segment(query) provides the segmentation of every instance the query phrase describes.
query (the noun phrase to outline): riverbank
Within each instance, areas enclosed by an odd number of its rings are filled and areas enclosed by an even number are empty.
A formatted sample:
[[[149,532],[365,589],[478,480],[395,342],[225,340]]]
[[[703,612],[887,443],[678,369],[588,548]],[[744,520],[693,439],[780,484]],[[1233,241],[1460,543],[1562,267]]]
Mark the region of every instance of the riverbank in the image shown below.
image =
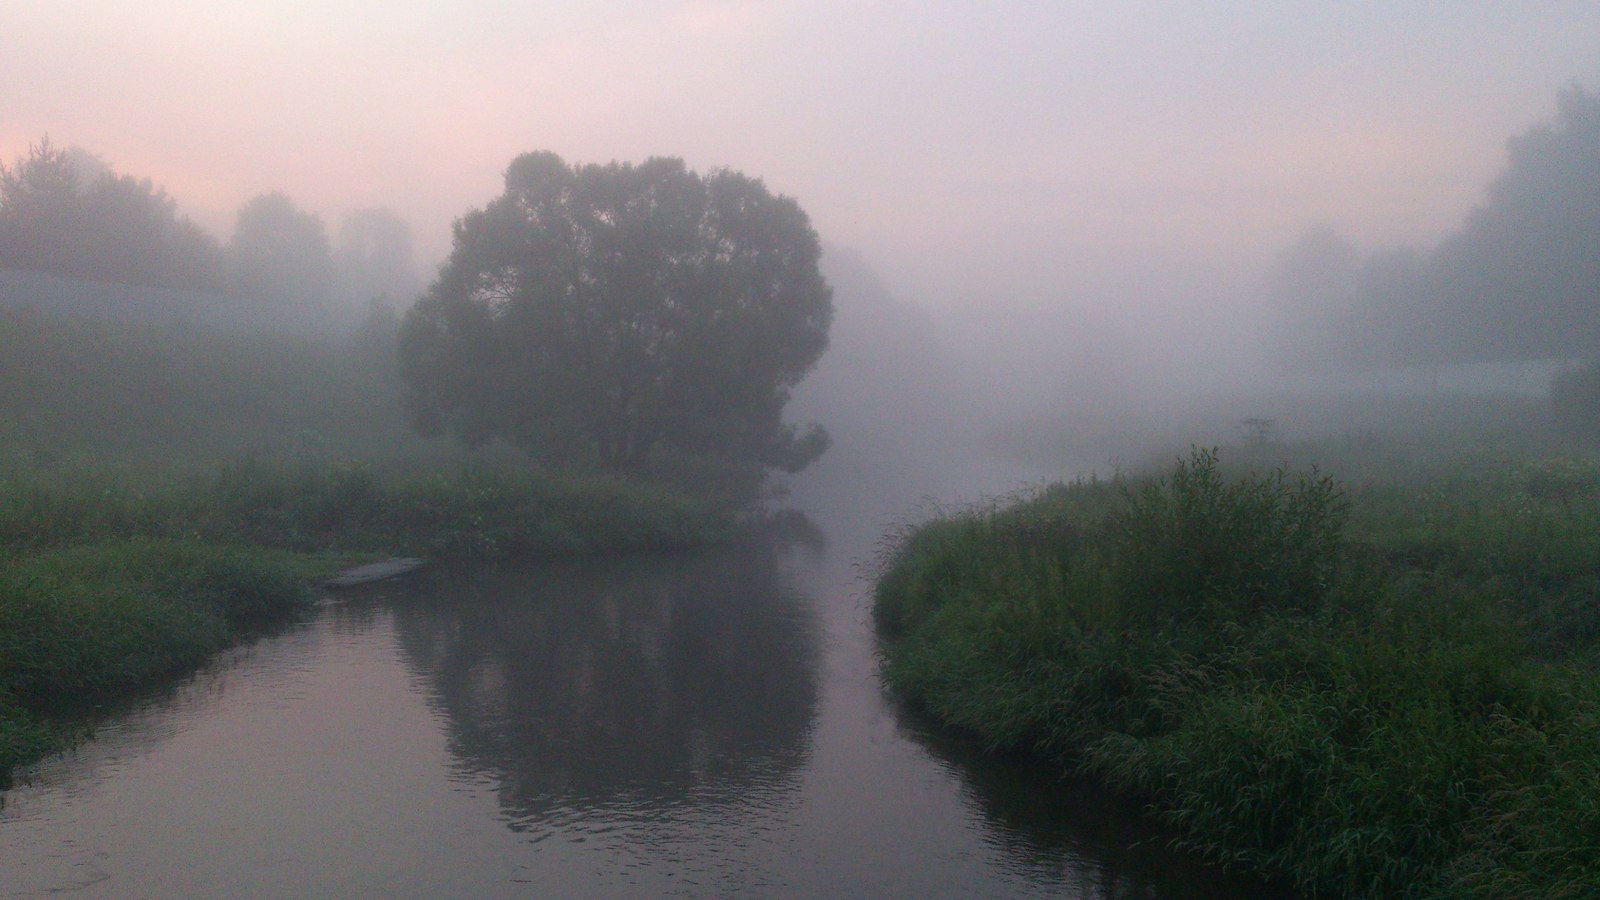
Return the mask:
[[[888,680],[896,691],[950,725],[978,734],[992,746],[1031,750],[1114,786],[1184,832],[1190,844],[1223,864],[1289,880],[1308,892],[1347,896],[1584,896],[1600,887],[1600,524],[1600,470],[1590,462],[1459,460],[1405,477],[1345,484],[1315,473],[1224,475],[1214,454],[1199,451],[1162,478],[1058,485],[1017,503],[949,515],[907,532],[885,560],[874,604]]]
[[[392,556],[531,556],[692,547],[727,540],[735,531],[728,509],[667,487],[596,476],[571,476],[456,460],[444,463],[387,465],[239,462],[198,473],[158,473],[147,470],[13,471],[0,476],[0,788],[16,768],[62,747],[78,735],[51,723],[49,709],[82,704],[194,668],[219,650],[309,608],[315,585],[346,565]]]

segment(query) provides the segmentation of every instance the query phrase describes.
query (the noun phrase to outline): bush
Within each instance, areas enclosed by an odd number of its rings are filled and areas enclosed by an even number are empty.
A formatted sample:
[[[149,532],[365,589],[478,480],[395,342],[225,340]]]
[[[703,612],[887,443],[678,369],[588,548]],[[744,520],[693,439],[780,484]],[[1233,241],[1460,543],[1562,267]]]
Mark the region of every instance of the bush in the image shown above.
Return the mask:
[[[1341,532],[1349,508],[1332,479],[1311,474],[1290,479],[1281,468],[1268,475],[1228,482],[1218,473],[1216,451],[1197,449],[1166,478],[1153,481],[1136,491],[1128,491],[1127,511],[1113,520],[1111,538],[1116,571],[1116,590],[1127,624],[1151,625],[1202,617],[1216,623],[1242,621],[1269,610],[1310,612],[1320,607],[1329,589],[1340,558]]]

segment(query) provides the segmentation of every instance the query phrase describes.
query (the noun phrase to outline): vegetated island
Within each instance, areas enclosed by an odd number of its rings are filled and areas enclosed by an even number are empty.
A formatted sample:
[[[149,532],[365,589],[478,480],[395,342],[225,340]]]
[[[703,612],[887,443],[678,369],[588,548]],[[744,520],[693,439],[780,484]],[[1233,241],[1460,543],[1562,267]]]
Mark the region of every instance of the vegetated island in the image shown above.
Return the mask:
[[[994,747],[1030,749],[1093,776],[1143,803],[1214,860],[1291,883],[1318,896],[1580,897],[1600,890],[1600,465],[1568,459],[1523,463],[1467,458],[1349,487],[1313,470],[1223,473],[1215,451],[1197,450],[1163,477],[1083,481],[1050,487],[1015,503],[951,514],[907,531],[885,557],[873,604],[887,679],[896,691],[947,724],[973,732]]]

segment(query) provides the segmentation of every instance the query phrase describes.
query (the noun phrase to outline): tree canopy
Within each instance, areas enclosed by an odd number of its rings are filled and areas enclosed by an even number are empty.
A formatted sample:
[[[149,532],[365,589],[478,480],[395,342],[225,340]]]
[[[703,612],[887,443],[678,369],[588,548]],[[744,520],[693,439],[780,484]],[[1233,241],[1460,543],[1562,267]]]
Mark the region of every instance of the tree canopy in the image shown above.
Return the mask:
[[[1508,142],[1508,167],[1489,187],[1485,203],[1470,215],[1462,229],[1439,245],[1434,257],[1436,292],[1446,307],[1489,326],[1490,335],[1453,328],[1444,333],[1456,354],[1493,359],[1568,357],[1600,358],[1600,176],[1600,97],[1575,87],[1560,93],[1555,121],[1535,128]]]
[[[760,180],[723,168],[700,176],[674,158],[570,166],[552,152],[520,155],[506,170],[503,195],[455,223],[453,250],[432,287],[406,315],[400,342],[410,410],[425,434],[449,430],[470,444],[497,436],[544,456],[585,456],[611,469],[639,469],[657,447],[798,471],[824,451],[828,437],[817,425],[802,433],[781,420],[789,393],[825,350],[833,310],[830,289],[818,268],[820,245],[806,215],[794,199],[770,193]]]
[[[115,174],[107,163],[79,148],[60,148],[45,137],[9,168],[0,163],[0,265],[86,279],[156,287],[214,290],[223,286],[221,249],[210,235],[178,214],[175,201],[148,179]]]
[[[1413,364],[1508,361],[1556,358],[1600,358],[1600,192],[1600,97],[1575,87],[1559,94],[1556,119],[1509,140],[1507,168],[1488,186],[1484,201],[1457,230],[1428,252],[1402,248],[1363,256],[1325,226],[1312,229],[1280,256],[1273,281],[1281,352],[1300,365],[1319,360],[1336,364]]]

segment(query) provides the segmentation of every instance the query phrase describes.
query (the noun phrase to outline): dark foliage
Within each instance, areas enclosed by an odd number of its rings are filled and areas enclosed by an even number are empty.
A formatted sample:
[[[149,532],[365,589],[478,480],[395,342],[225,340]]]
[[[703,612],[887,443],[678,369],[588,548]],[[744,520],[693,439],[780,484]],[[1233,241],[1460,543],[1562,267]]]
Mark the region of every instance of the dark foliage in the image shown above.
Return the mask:
[[[1600,442],[1600,363],[1592,362],[1580,367],[1566,370],[1555,377],[1551,385],[1550,396],[1551,412],[1558,426],[1571,437],[1590,443]]]
[[[1362,486],[1347,503],[1326,478],[1251,475],[1234,482],[1219,477],[1213,454],[1197,453],[1166,477],[1133,490],[1097,482],[1055,487],[1013,506],[940,519],[910,533],[889,556],[874,599],[888,679],[897,690],[944,721],[1000,747],[1031,749],[1104,780],[1184,830],[1191,845],[1230,865],[1286,878],[1317,896],[1589,897],[1600,887],[1600,780],[1597,576],[1600,483],[1593,463],[1562,458],[1513,466],[1465,461],[1422,481]]]
[[[760,181],[726,169],[699,176],[677,159],[655,158],[639,164],[569,166],[551,152],[518,157],[506,171],[504,195],[456,223],[453,251],[434,286],[406,317],[401,338],[402,360],[416,423],[425,432],[451,431],[470,445],[498,436],[547,458],[589,459],[609,468],[640,470],[658,447],[799,471],[824,450],[828,439],[819,427],[801,434],[781,421],[789,393],[825,350],[832,308],[829,288],[818,270],[819,240],[797,202],[768,192]]]

